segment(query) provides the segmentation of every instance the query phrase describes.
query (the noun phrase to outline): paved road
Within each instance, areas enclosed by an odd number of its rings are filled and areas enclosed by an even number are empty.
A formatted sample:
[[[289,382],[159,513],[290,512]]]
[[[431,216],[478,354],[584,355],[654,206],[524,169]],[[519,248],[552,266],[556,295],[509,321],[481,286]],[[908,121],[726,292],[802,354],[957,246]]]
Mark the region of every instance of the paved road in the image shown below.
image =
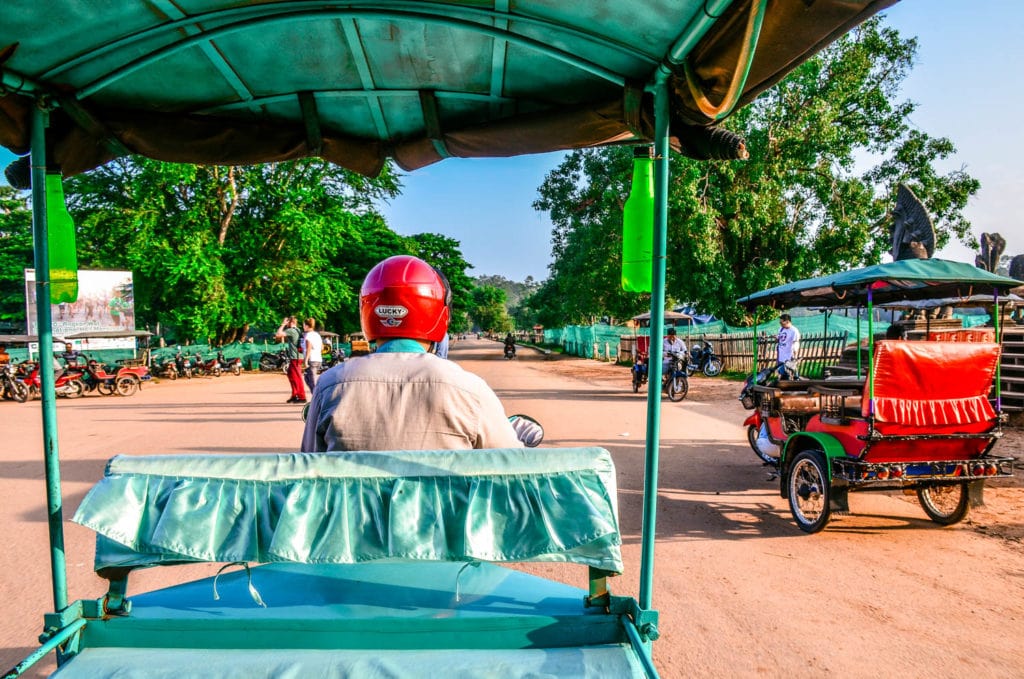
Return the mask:
[[[966,525],[941,530],[928,522],[917,505],[889,495],[869,494],[850,500],[856,515],[837,518],[824,533],[806,537],[795,529],[784,502],[745,444],[734,385],[695,379],[686,402],[664,405],[655,602],[662,615],[662,639],[655,644],[655,658],[663,676],[878,676],[1024,676],[1024,553],[1021,543],[994,538]],[[130,399],[94,396],[58,403],[66,517],[71,515],[111,455],[119,453],[270,452],[296,450],[302,429],[298,407],[284,403],[289,393],[284,375],[248,374],[152,384]],[[509,413],[526,412],[544,422],[547,446],[601,445],[612,451],[618,468],[619,500],[627,573],[612,582],[613,592],[637,595],[645,400],[631,393],[624,369],[578,360],[549,361],[525,348],[515,362],[502,360],[500,343],[469,341],[454,344],[452,357],[493,384]],[[0,591],[7,610],[0,624],[0,668],[9,666],[33,649],[44,611],[51,609],[38,404],[0,403],[5,450],[0,465],[0,513],[8,547],[0,552]],[[93,537],[89,530],[65,523],[70,597],[99,597],[104,588],[91,569]],[[132,577],[131,591],[144,591],[186,578],[211,576],[214,568],[204,565],[143,570]],[[578,567],[537,563],[524,569],[585,587],[585,575]],[[998,520],[1020,524],[1019,515]]]

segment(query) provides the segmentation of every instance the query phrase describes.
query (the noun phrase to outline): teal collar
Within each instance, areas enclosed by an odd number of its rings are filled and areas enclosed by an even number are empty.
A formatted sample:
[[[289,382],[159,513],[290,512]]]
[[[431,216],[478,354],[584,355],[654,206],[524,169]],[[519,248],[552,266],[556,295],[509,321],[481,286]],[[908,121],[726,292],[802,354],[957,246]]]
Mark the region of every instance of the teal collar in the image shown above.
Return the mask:
[[[380,345],[376,349],[376,353],[426,353],[424,347],[416,341],[411,339],[404,339],[400,338],[390,340]]]

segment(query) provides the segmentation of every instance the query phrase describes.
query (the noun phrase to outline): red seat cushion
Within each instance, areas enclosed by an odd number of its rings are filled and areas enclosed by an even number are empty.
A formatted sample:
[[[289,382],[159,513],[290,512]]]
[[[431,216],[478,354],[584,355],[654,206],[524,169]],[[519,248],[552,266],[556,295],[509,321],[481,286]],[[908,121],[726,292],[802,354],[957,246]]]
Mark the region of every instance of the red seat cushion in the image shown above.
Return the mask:
[[[921,433],[920,428],[954,428],[963,431],[986,431],[972,425],[994,423],[995,413],[988,399],[1000,353],[1000,345],[991,343],[914,342],[888,340],[877,342],[874,365],[874,418],[880,433]],[[861,414],[869,416],[870,385],[866,383]]]

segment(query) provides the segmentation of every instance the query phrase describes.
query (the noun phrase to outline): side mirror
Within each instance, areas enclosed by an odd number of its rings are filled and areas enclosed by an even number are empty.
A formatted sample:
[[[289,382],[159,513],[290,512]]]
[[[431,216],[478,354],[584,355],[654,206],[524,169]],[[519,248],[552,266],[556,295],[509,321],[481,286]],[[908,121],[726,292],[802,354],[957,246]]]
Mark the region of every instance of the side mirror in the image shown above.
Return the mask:
[[[536,447],[543,441],[544,435],[544,429],[536,420],[528,416],[521,414],[509,416],[509,420],[519,439],[526,447]]]

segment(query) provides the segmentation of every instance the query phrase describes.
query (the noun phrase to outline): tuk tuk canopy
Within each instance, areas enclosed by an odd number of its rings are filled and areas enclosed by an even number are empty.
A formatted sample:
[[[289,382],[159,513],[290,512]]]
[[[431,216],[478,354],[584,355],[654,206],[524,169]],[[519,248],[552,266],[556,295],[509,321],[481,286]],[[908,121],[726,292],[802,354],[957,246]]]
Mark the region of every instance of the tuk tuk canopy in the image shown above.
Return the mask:
[[[8,0],[0,27],[0,144],[20,155],[30,150],[32,112],[37,96],[52,104],[49,133],[52,164],[68,176],[132,153],[172,162],[211,164],[252,164],[318,156],[361,174],[376,175],[389,157],[407,171],[451,157],[501,157],[610,144],[653,140],[654,97],[645,89],[659,72],[669,79],[671,145],[694,158],[743,157],[742,142],[715,125],[735,107],[747,103],[830,42],[896,0],[818,0],[814,3],[717,0],[679,0],[555,2],[549,0],[417,2],[246,2],[226,1],[88,3],[75,0]]]
[[[912,300],[971,297],[976,294],[1003,294],[1024,283],[986,271],[970,264],[940,259],[913,259],[895,261],[798,281],[778,286],[740,298],[738,303],[750,310],[765,306],[782,309],[806,306],[862,306],[867,304],[869,291],[874,305]]]

